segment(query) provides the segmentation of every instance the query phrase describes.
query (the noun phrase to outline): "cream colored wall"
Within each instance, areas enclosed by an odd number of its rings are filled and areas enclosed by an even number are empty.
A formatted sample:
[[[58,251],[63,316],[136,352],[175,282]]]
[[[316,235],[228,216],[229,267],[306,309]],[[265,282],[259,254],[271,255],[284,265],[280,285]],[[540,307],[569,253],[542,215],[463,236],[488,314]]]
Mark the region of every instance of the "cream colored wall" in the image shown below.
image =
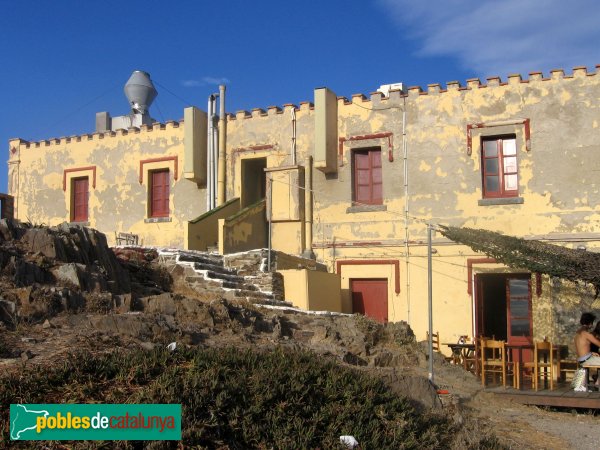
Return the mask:
[[[341,300],[340,283],[339,276],[335,274],[304,269],[292,269],[288,270],[278,270],[282,275],[284,279],[285,300],[292,302],[294,306],[307,310],[320,311],[324,311],[343,312]]]
[[[184,247],[184,231],[188,221],[205,211],[204,189],[199,189],[196,183],[183,178],[183,123],[169,122],[164,125],[88,135],[30,143],[15,139],[8,144],[11,149],[9,176],[9,190],[18,200],[17,219],[53,225],[70,220],[71,198],[70,179],[84,175],[89,177],[89,225],[105,233],[110,243],[114,243],[115,232],[125,232],[137,234],[144,245]],[[154,221],[149,218],[148,193],[148,172],[152,170],[168,168],[170,172],[170,215],[167,221]],[[147,163],[143,165],[142,180],[140,184],[140,161],[172,157],[177,159],[177,172],[174,160]],[[68,169],[96,166],[96,183],[93,187],[93,171],[89,169],[73,172],[64,172]],[[63,190],[63,175],[66,179],[66,190]]]
[[[220,220],[219,224],[221,228],[220,237],[220,253],[225,254],[234,253],[263,248],[267,247],[267,225],[265,213],[266,208],[264,200],[242,210],[235,215]]]
[[[221,206],[194,219],[188,222],[184,241],[187,245],[187,249],[206,251],[208,247],[218,246],[219,242],[219,220],[232,216],[240,211],[240,200],[238,198],[230,200]]]
[[[307,310],[309,309],[309,295],[307,285],[307,274],[305,269],[301,270],[292,269],[288,270],[278,270],[277,272],[283,276],[284,284],[285,300],[290,302],[295,306],[302,309]]]
[[[309,302],[309,310],[322,311],[343,312],[340,278],[339,275],[325,272],[306,270],[307,276],[307,286]]]
[[[342,310],[346,313],[352,313],[352,303],[350,281],[354,279],[384,278],[388,280],[388,320],[391,322],[402,320],[402,312],[399,307],[402,304],[400,294],[395,293],[395,270],[393,264],[375,265],[366,264],[364,265],[342,265],[340,278],[342,293]]]

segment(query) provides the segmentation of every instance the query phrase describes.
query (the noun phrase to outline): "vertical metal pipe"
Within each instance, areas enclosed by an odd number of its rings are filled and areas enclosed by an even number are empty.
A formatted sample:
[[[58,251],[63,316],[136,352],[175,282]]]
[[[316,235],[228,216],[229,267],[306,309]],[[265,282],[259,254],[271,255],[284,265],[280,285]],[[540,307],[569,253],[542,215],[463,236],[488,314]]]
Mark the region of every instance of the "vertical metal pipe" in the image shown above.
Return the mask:
[[[216,100],[219,94],[214,94],[215,98],[213,106],[213,115],[212,119],[213,123],[213,133],[212,137],[213,141],[212,150],[213,151],[212,158],[212,196],[211,200],[213,209],[217,206],[217,189],[218,169],[217,165],[218,161],[219,135],[216,125],[217,116],[216,111]]]
[[[429,330],[429,339],[428,343],[429,351],[429,379],[433,384],[434,380],[433,357],[433,329],[432,306],[432,236],[433,228],[431,224],[428,224],[427,229],[428,257],[428,308]]]
[[[213,172],[212,168],[213,148],[213,116],[214,96],[211,94],[208,99],[207,111],[208,115],[208,122],[207,145],[207,172],[206,195],[206,207],[207,211],[213,210],[212,199],[212,176]]]
[[[268,272],[272,271],[271,270],[271,263],[272,241],[272,174],[269,174],[268,179],[268,192],[269,196],[268,201],[268,257]]]
[[[313,189],[312,156],[310,156],[306,159],[305,176],[305,194],[304,198],[305,204],[305,246],[304,250],[306,255],[309,257],[315,257],[312,250],[313,244]]]
[[[227,131],[225,107],[225,92],[226,88],[225,85],[220,85],[219,88],[220,103],[219,134],[219,146],[218,169],[218,179],[217,200],[219,206],[225,203],[225,192],[226,186],[225,182],[226,172],[226,135]]]
[[[410,326],[411,320],[410,277],[410,258],[409,235],[409,206],[408,157],[406,123],[406,97],[404,97],[404,103],[402,113],[402,135],[403,157],[404,196],[405,197],[404,214],[404,239],[406,282],[407,320],[407,322]]]
[[[292,124],[292,129],[291,150],[291,163],[292,165],[296,165],[296,114],[295,108],[293,105],[291,110]]]

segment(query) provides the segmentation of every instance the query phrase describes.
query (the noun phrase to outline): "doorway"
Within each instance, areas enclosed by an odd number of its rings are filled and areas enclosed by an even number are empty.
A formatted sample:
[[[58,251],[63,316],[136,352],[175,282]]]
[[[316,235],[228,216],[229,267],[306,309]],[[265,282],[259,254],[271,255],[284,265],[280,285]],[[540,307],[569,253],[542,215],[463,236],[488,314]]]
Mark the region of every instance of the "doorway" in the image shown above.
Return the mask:
[[[533,341],[533,334],[531,296],[531,274],[495,274],[475,274],[476,288],[476,335],[492,337],[498,340],[504,340],[510,345],[531,345]],[[529,357],[524,349],[523,354],[524,361]]]
[[[241,169],[241,209],[245,208],[265,198],[266,196],[266,175],[265,170],[267,166],[267,158],[250,158],[248,159],[243,159]]]
[[[388,283],[387,279],[350,279],[350,285],[352,300],[353,313],[359,313],[370,317],[382,323],[388,323]]]

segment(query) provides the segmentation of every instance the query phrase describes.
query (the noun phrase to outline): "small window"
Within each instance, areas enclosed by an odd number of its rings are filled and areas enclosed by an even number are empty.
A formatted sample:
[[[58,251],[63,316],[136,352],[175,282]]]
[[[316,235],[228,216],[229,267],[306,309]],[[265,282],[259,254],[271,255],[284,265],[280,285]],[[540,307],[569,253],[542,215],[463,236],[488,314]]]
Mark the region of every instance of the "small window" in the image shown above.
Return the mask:
[[[88,222],[88,203],[89,193],[88,186],[89,188],[88,177],[72,178],[71,191],[71,222]]]
[[[379,147],[376,148],[354,151],[352,156],[353,170],[353,203],[359,205],[363,204],[368,205],[380,205],[383,203],[382,196],[382,173],[381,150]]]
[[[165,170],[150,171],[150,198],[149,200],[150,208],[149,217],[169,217],[169,179],[170,181],[169,170]]]
[[[490,198],[518,197],[518,166],[516,144],[515,136],[484,138],[482,141],[482,168],[483,190],[483,198]]]

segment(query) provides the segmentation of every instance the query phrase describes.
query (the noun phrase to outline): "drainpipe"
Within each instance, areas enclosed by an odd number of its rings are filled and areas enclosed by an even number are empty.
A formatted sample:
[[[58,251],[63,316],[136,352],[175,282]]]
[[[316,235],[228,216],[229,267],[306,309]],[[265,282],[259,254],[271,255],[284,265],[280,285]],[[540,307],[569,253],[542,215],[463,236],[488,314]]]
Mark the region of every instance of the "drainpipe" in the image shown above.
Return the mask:
[[[225,92],[226,88],[224,84],[219,86],[220,106],[219,131],[219,145],[218,168],[218,178],[217,201],[219,206],[225,203],[226,195],[225,191],[226,183],[225,185],[226,169],[226,135],[227,131],[225,107]]]
[[[316,256],[313,251],[313,228],[312,230],[313,222],[313,182],[312,165],[313,161],[311,155],[306,159],[305,176],[305,194],[304,198],[305,206],[305,235],[304,256],[312,259],[316,259]]]
[[[214,208],[214,204],[213,200],[214,196],[213,191],[213,146],[214,140],[213,136],[214,130],[214,121],[213,123],[215,98],[213,94],[211,94],[208,99],[208,104],[207,108],[208,116],[207,150],[207,183],[206,204],[207,206],[206,210],[209,211]]]
[[[403,156],[404,196],[405,200],[404,213],[404,223],[405,257],[406,284],[407,314],[407,322],[410,326],[411,321],[410,318],[411,311],[410,296],[410,284],[409,237],[409,195],[408,172],[408,155],[407,144],[406,121],[406,97],[404,97],[404,106],[402,112],[402,136]]]
[[[212,168],[211,166],[212,174],[212,184],[211,188],[212,192],[212,198],[211,198],[213,209],[217,206],[216,198],[217,196],[217,186],[218,170],[217,166],[218,160],[218,150],[219,146],[217,117],[216,110],[216,101],[219,95],[218,93],[214,95],[213,109],[212,126],[213,133],[212,131]]]
[[[296,114],[295,107],[292,107],[291,111],[292,125],[291,151],[291,156],[292,160],[291,165],[294,166],[296,165]]]

